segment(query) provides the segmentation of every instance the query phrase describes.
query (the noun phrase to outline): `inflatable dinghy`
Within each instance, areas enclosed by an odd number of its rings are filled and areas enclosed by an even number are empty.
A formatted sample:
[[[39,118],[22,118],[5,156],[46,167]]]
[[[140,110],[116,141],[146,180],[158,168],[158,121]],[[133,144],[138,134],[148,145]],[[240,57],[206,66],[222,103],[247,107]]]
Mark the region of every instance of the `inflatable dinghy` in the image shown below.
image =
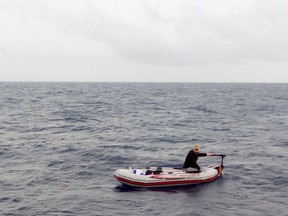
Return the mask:
[[[223,162],[223,158],[226,156],[222,154],[220,155],[212,155],[215,156],[221,156],[222,158],[221,164],[217,165],[212,165],[204,168],[200,171],[196,171],[189,168],[185,169],[181,168],[165,167],[148,167],[145,169],[133,169],[130,167],[127,169],[119,169],[115,171],[114,177],[117,181],[124,185],[136,187],[166,187],[183,186],[195,184],[211,182],[218,178],[222,175],[224,167]]]

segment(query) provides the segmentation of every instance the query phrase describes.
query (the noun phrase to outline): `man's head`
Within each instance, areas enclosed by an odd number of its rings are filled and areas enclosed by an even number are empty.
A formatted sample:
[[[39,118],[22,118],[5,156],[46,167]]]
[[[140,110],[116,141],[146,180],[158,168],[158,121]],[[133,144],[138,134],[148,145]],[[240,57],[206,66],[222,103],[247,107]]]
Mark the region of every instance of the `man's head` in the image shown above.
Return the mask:
[[[199,151],[199,145],[197,144],[195,144],[193,148],[193,150],[197,155]]]

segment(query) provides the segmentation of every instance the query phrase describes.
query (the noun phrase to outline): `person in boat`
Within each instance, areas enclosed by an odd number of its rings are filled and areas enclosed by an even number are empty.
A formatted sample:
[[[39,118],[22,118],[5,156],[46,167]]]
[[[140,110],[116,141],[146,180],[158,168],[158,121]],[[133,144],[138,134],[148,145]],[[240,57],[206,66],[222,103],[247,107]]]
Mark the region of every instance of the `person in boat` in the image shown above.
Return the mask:
[[[200,153],[199,150],[199,145],[197,144],[192,148],[194,149],[190,150],[186,157],[183,167],[184,169],[189,168],[193,168],[198,170],[196,171],[201,171],[201,167],[197,164],[198,157],[211,156],[212,156],[212,153]]]

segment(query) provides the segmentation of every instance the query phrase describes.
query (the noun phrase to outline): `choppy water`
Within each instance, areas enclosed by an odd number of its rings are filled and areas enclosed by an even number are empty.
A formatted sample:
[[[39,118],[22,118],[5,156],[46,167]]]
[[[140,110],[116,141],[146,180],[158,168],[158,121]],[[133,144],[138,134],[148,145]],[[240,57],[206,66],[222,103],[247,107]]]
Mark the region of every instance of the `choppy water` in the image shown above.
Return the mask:
[[[162,215],[283,215],[287,215],[288,185],[287,157],[288,153],[288,84],[173,84],[83,83],[0,83],[0,215]],[[188,187],[156,190],[140,189],[133,189],[122,187],[113,179],[113,174],[116,169],[131,166],[140,168],[152,165],[181,165],[184,161],[186,154],[195,143],[199,143],[203,152],[225,153],[225,176],[211,183]],[[200,158],[198,162],[202,166],[211,159]]]

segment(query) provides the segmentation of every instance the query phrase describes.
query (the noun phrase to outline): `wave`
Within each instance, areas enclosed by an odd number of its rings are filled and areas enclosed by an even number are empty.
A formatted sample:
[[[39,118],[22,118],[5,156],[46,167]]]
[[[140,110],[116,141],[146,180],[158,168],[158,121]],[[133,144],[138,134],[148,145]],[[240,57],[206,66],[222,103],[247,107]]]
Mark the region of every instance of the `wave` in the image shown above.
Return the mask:
[[[203,105],[196,105],[187,109],[190,109],[206,113],[212,114],[216,114],[219,113],[215,110],[209,108]]]

